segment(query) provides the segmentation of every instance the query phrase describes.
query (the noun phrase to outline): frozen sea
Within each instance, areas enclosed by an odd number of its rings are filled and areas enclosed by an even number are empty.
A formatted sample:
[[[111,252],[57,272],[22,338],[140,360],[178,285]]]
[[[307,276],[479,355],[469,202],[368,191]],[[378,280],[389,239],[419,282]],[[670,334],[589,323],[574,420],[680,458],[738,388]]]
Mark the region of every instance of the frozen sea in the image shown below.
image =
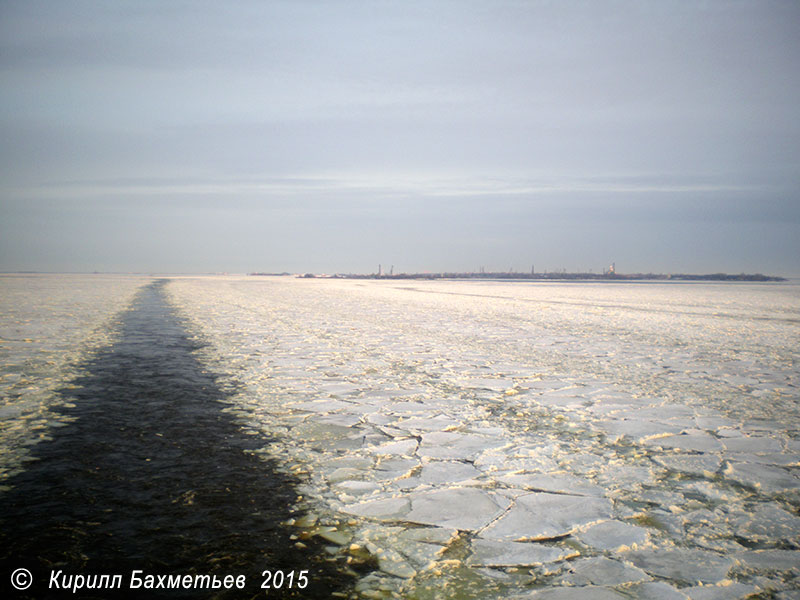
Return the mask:
[[[257,446],[249,451],[301,480],[295,505],[305,515],[288,521],[297,547],[321,539],[329,556],[359,575],[354,588],[360,597],[461,598],[799,598],[800,586],[800,286],[793,283],[565,283],[300,279],[285,277],[175,277],[163,284],[164,295],[196,344],[194,354],[228,395],[227,411]],[[39,277],[0,278],[2,377],[0,477],[26,470],[26,454],[56,426],[69,426],[53,413],[82,358],[115,339],[117,316],[151,280],[131,277]]]

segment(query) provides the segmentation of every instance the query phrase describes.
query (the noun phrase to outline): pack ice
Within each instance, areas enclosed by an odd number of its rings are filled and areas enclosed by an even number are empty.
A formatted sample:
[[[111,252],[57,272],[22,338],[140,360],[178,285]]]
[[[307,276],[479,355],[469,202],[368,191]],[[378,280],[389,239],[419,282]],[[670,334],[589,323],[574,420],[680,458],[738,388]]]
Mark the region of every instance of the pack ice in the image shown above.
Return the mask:
[[[226,376],[242,426],[270,440],[262,449],[303,479],[300,504],[310,517],[294,525],[305,535],[321,535],[344,562],[372,557],[378,569],[362,577],[355,590],[364,597],[687,598],[746,597],[754,593],[791,594],[800,587],[798,353],[800,298],[797,286],[733,285],[515,284],[495,282],[414,282],[318,279],[221,277],[174,280],[167,290],[206,347],[197,352],[208,367]]]

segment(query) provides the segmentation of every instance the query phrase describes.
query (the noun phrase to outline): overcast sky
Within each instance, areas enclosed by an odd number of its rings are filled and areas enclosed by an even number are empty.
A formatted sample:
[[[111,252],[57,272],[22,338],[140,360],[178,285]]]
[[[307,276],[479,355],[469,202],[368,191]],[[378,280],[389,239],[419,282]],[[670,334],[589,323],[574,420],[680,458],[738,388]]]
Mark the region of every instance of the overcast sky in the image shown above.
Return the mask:
[[[259,271],[374,272],[379,263],[403,271],[478,270],[600,270],[615,260],[619,272],[758,272],[800,276],[800,3],[793,1],[658,2],[509,0],[174,2],[1,1],[0,14],[0,270],[238,272]]]

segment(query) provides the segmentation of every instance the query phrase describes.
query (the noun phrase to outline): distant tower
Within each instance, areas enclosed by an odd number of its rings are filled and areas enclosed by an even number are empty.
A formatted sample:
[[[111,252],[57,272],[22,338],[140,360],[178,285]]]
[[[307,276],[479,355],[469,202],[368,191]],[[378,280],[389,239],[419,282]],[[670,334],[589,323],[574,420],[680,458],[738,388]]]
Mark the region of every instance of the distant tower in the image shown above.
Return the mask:
[[[382,276],[382,268],[381,264],[379,264],[378,269],[378,275],[379,277]]]
[[[609,268],[608,273],[610,274],[614,274],[616,273],[615,268],[615,262],[612,262],[612,264]]]
[[[391,265],[390,270],[390,276],[394,275],[393,274],[393,265]]]

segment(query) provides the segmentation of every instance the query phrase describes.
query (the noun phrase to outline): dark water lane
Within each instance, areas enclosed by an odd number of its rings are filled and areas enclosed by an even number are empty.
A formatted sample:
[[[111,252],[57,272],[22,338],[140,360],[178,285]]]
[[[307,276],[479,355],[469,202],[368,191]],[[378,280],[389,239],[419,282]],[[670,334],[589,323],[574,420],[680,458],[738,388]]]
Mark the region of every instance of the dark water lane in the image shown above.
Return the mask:
[[[308,587],[269,591],[268,597],[327,598],[335,591],[345,591],[350,583],[335,565],[321,559],[321,548],[308,539],[308,549],[297,549],[288,529],[280,524],[293,515],[290,508],[296,497],[291,480],[270,463],[247,452],[265,445],[264,437],[245,435],[225,409],[224,395],[192,354],[193,346],[163,295],[163,280],[142,288],[131,309],[122,315],[120,340],[85,364],[86,375],[76,381],[74,406],[60,411],[76,419],[68,425],[52,429],[52,440],[38,444],[33,452],[37,460],[6,483],[14,487],[0,496],[0,557],[5,598],[80,597],[263,597],[262,570],[307,571]],[[127,590],[129,575],[134,568],[155,574],[247,575],[245,590]],[[123,574],[122,590],[79,591],[47,590],[51,569],[68,574]],[[34,584],[24,593],[9,587],[10,572],[22,566],[32,571]]]

